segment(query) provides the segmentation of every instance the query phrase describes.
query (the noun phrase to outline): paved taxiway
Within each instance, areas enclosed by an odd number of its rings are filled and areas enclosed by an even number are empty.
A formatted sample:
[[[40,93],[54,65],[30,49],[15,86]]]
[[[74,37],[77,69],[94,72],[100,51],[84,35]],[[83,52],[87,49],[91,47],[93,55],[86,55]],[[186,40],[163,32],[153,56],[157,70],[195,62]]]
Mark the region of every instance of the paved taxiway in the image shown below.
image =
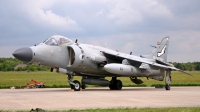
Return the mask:
[[[85,90],[77,92],[71,91],[67,88],[35,89],[0,89],[0,110],[29,110],[33,108],[41,108],[47,110],[62,110],[75,109],[98,108],[105,108],[128,107],[193,107],[200,106],[200,87],[171,87],[171,91],[167,91],[164,89],[156,89],[152,87],[135,87],[125,88],[125,87],[120,91],[112,91],[107,88],[88,88]]]

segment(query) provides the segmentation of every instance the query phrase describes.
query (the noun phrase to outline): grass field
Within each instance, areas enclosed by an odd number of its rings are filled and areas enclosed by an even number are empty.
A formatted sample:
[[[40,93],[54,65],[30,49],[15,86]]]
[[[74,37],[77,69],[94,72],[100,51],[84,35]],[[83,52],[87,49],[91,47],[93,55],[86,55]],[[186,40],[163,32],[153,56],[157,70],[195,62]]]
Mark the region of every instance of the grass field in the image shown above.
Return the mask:
[[[95,109],[79,110],[70,110],[66,112],[198,112],[200,111],[200,107],[184,107],[180,108],[182,107],[179,107],[175,108],[125,108],[109,109]]]
[[[0,84],[1,88],[8,88],[12,86],[22,86],[24,85],[32,79],[33,79],[40,82],[45,82],[45,85],[48,87],[69,87],[69,85],[67,81],[67,75],[63,74],[48,72],[8,72],[0,72]],[[179,72],[172,72],[172,85],[180,85],[184,86],[191,85],[200,86],[200,72],[196,71],[192,71],[194,72],[189,72],[194,76],[192,77]],[[144,84],[140,86],[150,86],[160,84],[165,84],[164,81],[158,81],[150,79],[148,80],[145,78],[141,78],[144,82]],[[120,77],[119,79],[123,82],[123,86],[137,86],[136,84],[132,83],[128,77]],[[75,76],[74,79],[81,81],[81,77]],[[110,80],[111,78],[109,77],[106,79]]]

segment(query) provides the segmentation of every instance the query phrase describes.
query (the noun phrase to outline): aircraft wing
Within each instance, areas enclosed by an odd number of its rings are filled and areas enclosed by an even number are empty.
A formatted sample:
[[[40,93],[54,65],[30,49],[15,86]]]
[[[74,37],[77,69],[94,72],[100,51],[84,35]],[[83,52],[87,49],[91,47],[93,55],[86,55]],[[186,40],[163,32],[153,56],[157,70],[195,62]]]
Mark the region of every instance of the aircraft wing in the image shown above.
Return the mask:
[[[165,64],[165,65],[150,61],[144,58],[143,58],[136,56],[123,53],[117,52],[110,52],[102,51],[102,52],[105,56],[106,57],[117,59],[123,61],[121,60],[126,59],[130,62],[132,62],[130,63],[134,66],[142,65],[140,64],[144,63],[154,66],[166,69],[168,69],[181,72],[186,74],[192,76],[192,75],[186,72],[184,72],[184,71],[177,68],[173,66],[170,66]]]

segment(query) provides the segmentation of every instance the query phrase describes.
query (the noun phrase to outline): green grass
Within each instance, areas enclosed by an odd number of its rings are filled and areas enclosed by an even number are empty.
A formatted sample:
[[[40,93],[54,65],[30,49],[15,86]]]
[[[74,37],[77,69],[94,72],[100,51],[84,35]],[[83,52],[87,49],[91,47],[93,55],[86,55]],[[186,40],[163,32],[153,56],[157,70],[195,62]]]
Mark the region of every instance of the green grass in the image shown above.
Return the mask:
[[[180,108],[176,107],[178,108],[124,108],[108,109],[94,109],[78,110],[70,110],[65,112],[198,112],[200,111],[200,107],[184,107],[186,108],[182,107],[183,108],[179,107]]]
[[[56,110],[48,111],[50,110],[45,110],[45,112],[198,112],[200,111],[200,107],[175,107],[173,108],[121,108],[105,109],[93,109],[77,110]],[[0,112],[12,112],[14,111],[4,110],[0,110]],[[25,111],[15,111],[17,112],[30,112],[30,110],[28,111],[29,110]]]
[[[67,75],[63,74],[48,72],[7,72],[0,72],[0,88],[8,88],[14,86],[22,86],[24,85],[32,79],[33,79],[40,82],[45,82],[46,87],[69,87],[69,85],[67,81]],[[190,72],[194,76],[192,77],[179,72],[172,72],[172,86],[200,86],[200,72],[196,71]],[[163,81],[158,81],[151,79],[147,80],[146,78],[141,78],[144,82],[143,84],[139,85],[140,86],[164,85],[166,83]],[[135,84],[133,83],[132,83],[128,77],[121,77],[117,78],[119,79],[123,82],[123,86],[128,87],[132,86],[132,87],[139,86]],[[74,80],[78,80],[81,81],[81,77],[76,76],[75,75]],[[106,79],[110,80],[111,78],[109,77]],[[91,87],[96,87],[94,86],[88,86]]]

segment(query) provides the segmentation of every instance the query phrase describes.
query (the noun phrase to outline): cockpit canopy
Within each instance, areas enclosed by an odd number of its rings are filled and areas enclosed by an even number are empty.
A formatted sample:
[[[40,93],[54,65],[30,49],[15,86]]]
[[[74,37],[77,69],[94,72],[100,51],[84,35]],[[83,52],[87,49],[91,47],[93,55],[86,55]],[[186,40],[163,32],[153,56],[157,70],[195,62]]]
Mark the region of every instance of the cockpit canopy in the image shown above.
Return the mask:
[[[43,42],[44,44],[49,45],[56,46],[69,45],[73,44],[73,41],[63,36],[57,35],[55,35],[51,37]]]

